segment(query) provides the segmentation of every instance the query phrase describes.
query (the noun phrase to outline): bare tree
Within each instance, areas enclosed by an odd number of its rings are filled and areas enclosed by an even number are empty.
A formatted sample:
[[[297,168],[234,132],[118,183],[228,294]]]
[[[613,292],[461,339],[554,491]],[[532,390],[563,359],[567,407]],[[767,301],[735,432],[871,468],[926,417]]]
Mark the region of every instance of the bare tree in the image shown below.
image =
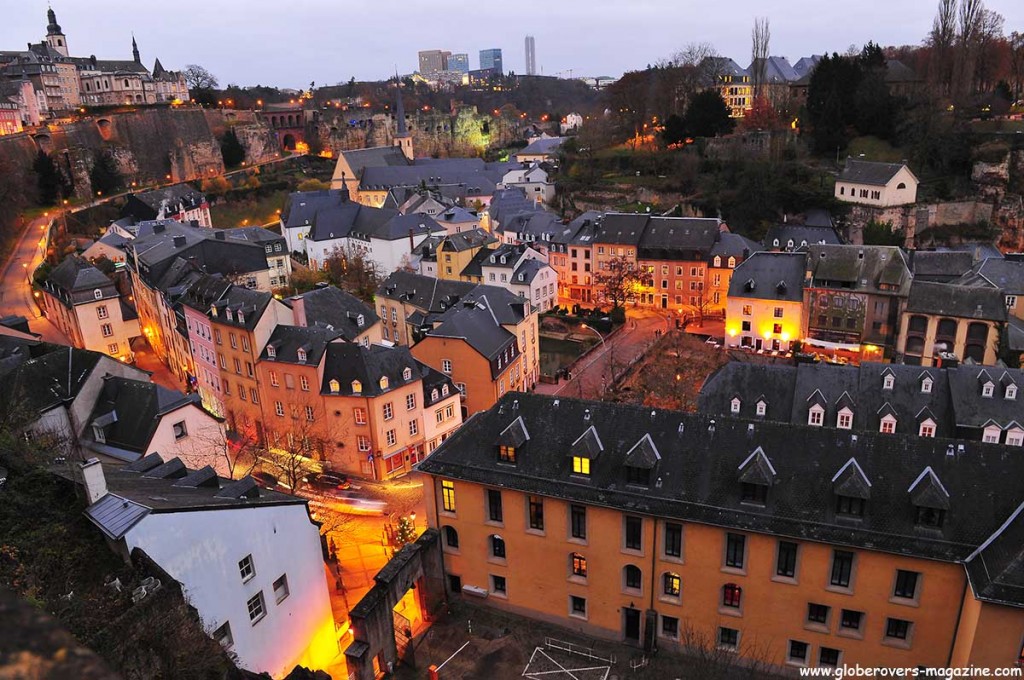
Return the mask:
[[[769,22],[766,17],[757,17],[754,21],[754,25],[751,32],[752,45],[751,56],[753,88],[755,97],[761,97],[766,83],[767,61],[770,54],[770,31]]]
[[[217,79],[212,73],[202,66],[195,64],[189,64],[182,73],[186,83],[190,90],[212,89],[217,88],[219,84]]]
[[[974,80],[975,65],[978,51],[978,36],[981,31],[984,11],[984,5],[982,0],[960,0],[957,13],[957,34],[956,75],[954,87],[954,94],[957,99],[962,101],[970,93]]]
[[[975,89],[987,92],[994,88],[999,77],[1000,65],[1003,55],[999,49],[1000,44],[1005,44],[1004,29],[1005,22],[1003,16],[997,12],[987,9],[983,9],[979,23],[979,29],[977,34],[973,84]]]
[[[684,623],[680,630],[680,642],[692,663],[687,665],[692,671],[692,675],[706,680],[731,680],[735,678],[764,679],[775,677],[771,672],[773,658],[770,650],[766,645],[755,643],[748,643],[745,635],[735,648],[719,642],[717,630],[698,628],[689,623]]]
[[[1013,31],[1010,35],[1008,40],[1010,52],[1010,69],[1012,84],[1012,93],[1014,101],[1020,98],[1022,90],[1024,87],[1024,33]]]
[[[930,37],[930,41],[932,49],[932,77],[940,93],[946,94],[950,91],[952,78],[952,53],[956,30],[956,16],[957,0],[940,0]]]
[[[669,63],[677,69],[678,77],[676,88],[677,106],[682,111],[695,93],[714,84],[720,74],[720,56],[713,44],[709,42],[691,42],[673,54]]]
[[[180,446],[180,457],[189,468],[198,468],[209,465],[215,469],[219,475],[234,479],[240,479],[252,473],[258,464],[260,456],[265,450],[256,440],[243,434],[235,437],[228,437],[221,428],[206,428],[203,432],[189,433],[189,446]]]
[[[599,292],[607,300],[611,301],[614,309],[620,307],[631,293],[635,283],[639,281],[639,275],[633,262],[623,257],[616,257],[606,262],[606,269],[597,271],[594,280]]]

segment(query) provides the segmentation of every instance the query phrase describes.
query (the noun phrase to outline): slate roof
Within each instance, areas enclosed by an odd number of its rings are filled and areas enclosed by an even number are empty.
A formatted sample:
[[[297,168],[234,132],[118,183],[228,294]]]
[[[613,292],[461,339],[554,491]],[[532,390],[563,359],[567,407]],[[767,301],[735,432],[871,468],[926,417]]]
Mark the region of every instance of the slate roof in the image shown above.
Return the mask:
[[[536,259],[525,259],[513,273],[509,283],[524,285],[531,284],[536,277],[544,268],[548,267],[547,263]]]
[[[447,251],[458,252],[475,248],[479,248],[499,242],[491,234],[480,228],[474,228],[444,237],[442,248]]]
[[[456,393],[456,388],[451,377],[417,360],[421,370],[421,374],[423,381],[423,399],[424,406],[431,406],[444,400]],[[448,386],[448,392],[444,395],[443,387]],[[437,390],[437,398],[432,397],[435,389]]]
[[[479,222],[479,217],[473,213],[459,206],[452,206],[443,212],[433,216],[438,223],[445,224],[455,224],[471,222]]]
[[[912,278],[906,258],[902,250],[894,246],[818,245],[814,244],[807,246],[807,268],[812,274],[811,287],[838,285],[847,289],[870,293],[905,296],[909,293]]]
[[[730,361],[706,378],[698,396],[698,410],[703,413],[718,415],[731,414],[731,403],[734,398],[740,398],[740,410],[735,417],[783,422],[789,422],[793,408],[796,367],[778,364],[759,364]],[[762,399],[765,403],[765,416],[756,416],[756,403]]]
[[[790,64],[786,57],[771,56],[764,60],[764,82],[771,84],[784,84],[796,80],[800,77]],[[760,58],[752,61],[746,71],[753,77],[758,66],[762,60]]]
[[[561,145],[569,138],[567,137],[550,137],[538,139],[516,152],[515,157],[530,155],[544,155],[551,156],[556,155]]]
[[[287,363],[317,366],[329,343],[342,336],[339,332],[319,327],[306,327],[300,326],[278,325],[274,329],[259,359],[260,361],[278,363]],[[305,361],[298,361],[298,349],[304,349],[306,356]],[[269,348],[273,348],[274,356],[270,356]]]
[[[481,163],[473,163],[474,159],[445,159],[445,162],[423,163],[417,161],[415,165],[366,167],[360,178],[360,189],[378,191],[391,189],[396,186],[417,187],[425,185],[429,187],[448,185],[464,186],[468,196],[488,196],[493,193],[503,174],[501,170],[489,169]]]
[[[533,394],[509,393],[488,411],[473,417],[418,467],[419,471],[447,479],[462,480],[645,515],[653,515],[709,525],[945,561],[964,561],[1016,508],[1022,499],[1018,481],[1024,472],[1024,458],[1005,446],[973,444],[964,454],[947,455],[947,442],[928,438],[862,433],[856,438],[823,428],[763,423],[748,427],[749,421],[602,402],[591,402]],[[908,490],[922,471],[930,466],[948,491],[950,508],[942,530],[918,528]],[[870,496],[864,518],[852,523],[835,516],[835,477],[852,459],[870,483]],[[739,466],[760,446],[776,473],[765,508],[741,504]],[[623,462],[627,451],[648,434],[662,456],[651,473],[651,487],[639,490],[627,485]],[[594,426],[606,448],[592,464],[587,480],[571,474],[570,446],[590,426]],[[517,448],[515,468],[499,465],[496,444],[500,432],[520,416],[529,432],[544,432]]]
[[[793,69],[799,79],[810,74],[814,69],[818,62],[822,59],[822,55],[812,55],[807,57],[802,57],[793,64]]]
[[[111,376],[104,379],[102,391],[86,424],[90,426],[86,428],[83,435],[88,441],[139,454],[143,453],[151,440],[163,416],[180,408],[191,406],[202,408],[199,394],[186,395],[163,387],[148,381],[134,380]],[[93,426],[102,428],[105,442],[97,442],[92,430]]]
[[[767,300],[795,302],[802,302],[806,259],[804,253],[789,253],[760,251],[753,254],[737,266],[730,279],[728,296],[732,298],[749,298]]]
[[[839,181],[879,186],[886,186],[902,168],[906,167],[904,163],[886,163],[856,160],[848,157],[844,168],[837,177]]]
[[[174,215],[182,211],[198,208],[207,200],[205,195],[188,184],[183,183],[130,195],[122,210],[122,216],[129,216],[139,220],[155,220]]]
[[[363,149],[342,151],[341,153],[356,177],[361,177],[367,168],[382,167],[399,167],[408,165],[409,161],[398,146],[382,146]]]
[[[56,350],[25,362],[16,367],[5,381],[5,389],[0,392],[0,400],[6,402],[17,395],[19,408],[23,408],[33,413],[42,413],[76,398],[92,373],[106,356],[98,352],[63,346]]]
[[[621,245],[629,245],[638,247],[649,218],[647,214],[619,213],[606,213],[599,219],[599,226],[594,243]]]
[[[481,355],[489,360],[493,360],[510,347],[516,348],[516,336],[501,326],[493,312],[486,295],[481,295],[475,304],[460,303],[457,307],[450,310],[439,318],[437,324],[427,335],[431,337],[437,337],[461,339]]]
[[[649,218],[639,241],[638,259],[676,259],[695,260],[708,258],[720,235],[720,221],[716,219],[700,218],[677,218],[656,216]]]
[[[445,229],[440,225],[429,215],[415,213],[406,215],[398,214],[394,215],[382,222],[375,220],[369,221],[368,223],[357,220],[351,230],[350,235],[365,240],[374,239],[394,241],[408,238],[412,235],[417,236],[435,233],[445,233]],[[364,208],[364,210],[374,210],[371,208]]]
[[[138,232],[139,236],[128,244],[139,260],[139,274],[150,286],[159,287],[159,282],[178,258],[202,273],[234,275],[267,270],[266,254],[262,245],[224,238],[222,230],[194,227],[171,221],[165,221]]]
[[[361,345],[346,343],[332,343],[327,346],[321,393],[353,396],[352,382],[358,380],[361,384],[361,390],[358,394],[365,397],[373,397],[382,395],[406,384],[422,379],[422,366],[411,355],[408,348],[403,346],[388,347],[381,345],[372,345],[368,348]],[[330,383],[333,378],[339,381],[339,392],[332,392]],[[380,382],[382,377],[388,377],[388,385],[386,389],[381,389]],[[403,373],[407,368],[412,372],[409,380],[403,379]]]
[[[931,281],[945,283],[952,282],[970,272],[974,261],[972,254],[967,251],[923,251],[919,250],[909,252],[911,268],[916,281]]]
[[[717,240],[711,250],[709,256],[709,261],[716,256],[720,256],[724,260],[731,256],[739,260],[748,258],[752,254],[761,250],[761,245],[739,234],[726,231],[719,233]]]
[[[258,323],[262,315],[273,299],[273,295],[268,292],[253,290],[233,284],[222,297],[212,305],[217,309],[216,321],[220,324],[232,325],[252,331]],[[243,321],[238,321],[240,313]]]
[[[969,286],[984,286],[996,288],[1005,294],[1018,295],[1024,295],[1024,261],[1016,259],[992,258],[986,258],[976,264],[967,271],[957,283]]]
[[[823,244],[840,245],[842,241],[834,227],[815,227],[793,224],[777,224],[769,228],[763,242],[767,248],[795,249],[812,244]]]
[[[966,561],[966,570],[974,594],[979,600],[1020,607],[1024,598],[1024,536],[1024,502],[1010,516]]]
[[[1005,321],[1007,317],[1007,311],[1002,293],[998,289],[915,280],[911,286],[906,308],[907,312],[982,320]]]
[[[486,295],[491,311],[502,325],[517,325],[530,312],[526,300],[505,288],[463,281],[446,280],[403,271],[396,271],[389,275],[377,290],[377,296],[400,301],[420,310],[423,314],[422,322],[429,324],[460,303],[472,303]]]
[[[332,189],[303,192],[294,192],[289,194],[282,212],[281,220],[285,228],[297,228],[311,225],[317,212],[322,209],[339,206],[343,201],[341,191]]]
[[[131,464],[122,467],[104,466],[104,473],[108,493],[83,512],[105,535],[114,540],[119,539],[150,514],[290,505],[306,505],[306,499],[262,488],[251,477],[235,480],[220,478],[208,467],[197,471],[189,470],[175,457],[170,465],[164,464],[157,454],[151,454]]]
[[[254,243],[264,246],[269,243],[284,242],[284,236],[259,226],[248,226],[246,227],[240,227],[223,229],[219,230],[229,239]]]
[[[525,212],[540,211],[544,209],[531,200],[527,198],[523,189],[515,186],[493,192],[488,207],[488,212],[491,220],[501,225],[516,215]]]
[[[311,226],[307,238],[316,241],[326,241],[345,238],[353,233],[366,234],[376,234],[379,230],[388,231],[384,226],[389,220],[400,215],[397,210],[375,208],[348,201],[344,201],[336,204],[318,209],[312,217]]]
[[[371,307],[358,298],[334,286],[323,286],[309,291],[297,297],[302,299],[307,326],[317,326],[337,332],[347,341],[351,342],[379,321],[379,317]],[[363,318],[363,325],[358,324],[358,318],[361,314]]]
[[[119,297],[114,282],[88,261],[75,255],[67,256],[57,267],[52,270],[46,280],[46,288],[68,306],[97,301],[95,291],[100,290],[103,298]]]
[[[966,428],[982,428],[991,423],[997,424],[1004,430],[1014,423],[1024,428],[1024,408],[1021,404],[1024,397],[1021,392],[1024,387],[1024,374],[1021,370],[990,366],[962,365],[949,371],[952,413],[957,425]],[[1005,399],[1005,381],[1012,381],[1017,387],[1019,396],[1015,399]],[[989,380],[994,383],[994,395],[986,398],[982,396],[982,384]]]

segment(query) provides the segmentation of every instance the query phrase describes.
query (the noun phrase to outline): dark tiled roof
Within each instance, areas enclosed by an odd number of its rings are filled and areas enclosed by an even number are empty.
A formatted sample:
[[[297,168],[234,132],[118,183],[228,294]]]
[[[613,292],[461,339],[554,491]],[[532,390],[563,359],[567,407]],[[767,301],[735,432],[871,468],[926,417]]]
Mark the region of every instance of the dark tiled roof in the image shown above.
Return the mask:
[[[260,356],[260,361],[309,365],[317,366],[329,343],[342,336],[339,332],[317,327],[279,325],[276,326]],[[300,361],[298,357],[298,349],[304,350],[306,356],[305,360]],[[274,356],[270,356],[270,348],[273,348]]]
[[[802,253],[762,252],[755,253],[738,265],[730,278],[729,297],[798,302],[802,301],[806,256]]]
[[[843,243],[835,229],[831,227],[810,227],[802,225],[788,224],[783,224],[770,227],[763,242],[766,247],[771,248],[795,249],[812,244],[830,244],[837,245]]]
[[[915,280],[911,286],[906,308],[908,312],[983,320],[1006,321],[1007,311],[1002,293],[997,289]]]
[[[912,278],[905,256],[899,248],[890,246],[823,245],[809,245],[806,250],[808,255],[807,268],[812,274],[812,286],[827,285],[830,281],[856,291],[880,294],[904,296],[909,293]]]
[[[718,219],[688,218],[650,217],[639,244],[638,257],[650,259],[685,259],[690,260],[707,259],[720,234],[720,223]]]
[[[88,421],[88,425],[102,428],[105,441],[99,443],[137,453],[143,453],[153,436],[162,416],[175,410],[189,405],[202,408],[198,393],[187,396],[147,381],[133,380],[116,377],[107,377],[104,382],[102,393],[98,399]],[[92,441],[96,441],[90,427],[84,433]]]
[[[349,343],[332,343],[327,346],[323,375],[322,394],[357,395],[353,390],[353,381],[359,381],[361,388],[360,395],[370,397],[382,395],[406,384],[422,379],[422,367],[411,355],[407,347],[389,347],[381,345],[373,345],[369,348]],[[331,380],[338,380],[339,390],[333,393],[331,389]],[[381,377],[388,378],[386,389],[381,387]],[[407,381],[403,376],[408,368],[410,377]]]
[[[98,269],[86,260],[75,255],[71,255],[63,260],[57,267],[52,270],[46,280],[46,287],[66,303],[70,305],[96,301],[95,290],[101,290],[101,299],[106,298],[117,297],[118,293],[113,282]]]
[[[351,342],[379,321],[379,317],[371,307],[354,296],[333,286],[327,286],[320,288],[316,288],[301,295],[306,321],[306,325],[332,329],[342,335],[346,341]],[[362,326],[358,323],[362,315]]]
[[[1022,503],[1000,527],[967,559],[966,568],[973,592],[978,599],[1019,607],[1024,603],[1024,503]]]
[[[259,244],[265,247],[268,243],[272,244],[279,241],[284,242],[284,236],[259,226],[249,226],[224,229],[221,230],[228,239],[249,242]]]
[[[595,238],[595,243],[639,246],[645,228],[649,219],[649,215],[643,214],[621,213],[606,213],[601,217],[597,234]]]
[[[505,395],[494,408],[471,419],[419,466],[420,472],[642,514],[730,528],[946,561],[962,561],[1003,523],[1022,501],[1018,481],[1024,472],[1024,459],[1007,446],[973,444],[966,452],[947,455],[947,442],[928,438],[862,433],[856,438],[828,429],[764,423],[752,425],[746,420],[658,410],[638,406],[515,393]],[[942,530],[917,528],[909,489],[928,466],[948,491],[950,507]],[[764,508],[742,505],[739,480],[741,465],[760,447],[776,474]],[[624,463],[626,453],[649,434],[661,457],[652,471],[650,488],[627,484]],[[571,443],[593,425],[605,449],[591,464],[591,476],[586,479],[571,474]],[[836,484],[863,492],[859,468],[871,485],[864,519],[850,522],[834,516]],[[517,449],[515,468],[500,465],[496,446],[501,432],[520,416],[529,432],[540,433]]]
[[[457,252],[487,246],[498,242],[498,240],[490,234],[479,227],[454,234],[444,237],[443,250]]]
[[[443,400],[454,394],[456,389],[451,377],[417,360],[421,368],[421,373],[423,380],[424,402],[424,406],[430,406]],[[447,386],[447,394],[444,393],[444,386]],[[437,390],[437,397],[434,399],[434,391]]]
[[[238,275],[267,269],[266,254],[262,245],[224,238],[222,231],[205,228],[193,227],[170,221],[164,221],[140,233],[140,235],[128,245],[138,256],[141,277],[151,285],[157,286],[159,281],[177,259],[184,260],[199,271],[211,274]]]
[[[972,254],[967,251],[911,251],[909,254],[912,271],[916,281],[934,281],[948,283],[962,276],[970,270],[974,262]]]
[[[466,343],[481,355],[489,360],[493,360],[511,346],[515,347],[516,337],[502,326],[491,309],[491,304],[485,295],[480,295],[473,305],[463,302],[440,317],[436,326],[427,335],[431,337],[437,337],[463,339]]]
[[[963,285],[987,286],[996,288],[1006,294],[1024,295],[1024,261],[1016,259],[990,258],[985,259],[978,263],[957,282]]]
[[[217,309],[216,321],[220,324],[232,325],[249,330],[254,329],[266,309],[273,299],[273,295],[268,292],[253,290],[237,285],[232,285],[225,295],[212,305]]]
[[[1004,429],[1014,423],[1024,428],[1024,409],[1022,405],[1024,385],[1024,373],[1019,369],[1009,369],[992,366],[976,366],[962,365],[949,371],[949,381],[952,400],[952,410],[957,426],[971,428],[982,428],[991,422]],[[1005,386],[1010,383],[1016,385],[1018,392],[1017,399],[1005,399]],[[982,385],[992,380],[994,389],[992,397],[982,397]]]
[[[848,157],[844,168],[840,173],[838,180],[847,182],[880,186],[886,186],[893,178],[906,164],[900,163],[886,163],[855,160]]]
[[[130,216],[140,220],[153,220],[177,214],[178,212],[198,208],[206,201],[205,195],[188,184],[178,184],[170,186],[130,195],[122,211],[122,216]]]
[[[341,152],[345,160],[357,177],[361,177],[366,168],[383,167],[397,167],[406,166],[410,163],[398,146],[382,146]]]
[[[567,137],[551,137],[538,139],[524,148],[516,152],[515,156],[534,155],[542,154],[547,155],[555,155],[562,144],[569,138]]]
[[[342,203],[342,192],[338,190],[319,190],[306,192],[294,192],[289,195],[282,213],[282,222],[285,228],[292,228],[311,225],[317,212],[322,209],[336,207]]]
[[[9,403],[11,398],[17,398],[17,407],[38,414],[76,398],[90,376],[105,356],[101,353],[68,347],[61,348],[25,362],[18,366],[5,381],[5,388],[0,394],[0,400]]]
[[[739,234],[728,232],[721,232],[710,253],[710,257],[719,256],[725,259],[731,256],[737,258],[737,260],[748,258],[752,254],[761,250],[761,245]]]

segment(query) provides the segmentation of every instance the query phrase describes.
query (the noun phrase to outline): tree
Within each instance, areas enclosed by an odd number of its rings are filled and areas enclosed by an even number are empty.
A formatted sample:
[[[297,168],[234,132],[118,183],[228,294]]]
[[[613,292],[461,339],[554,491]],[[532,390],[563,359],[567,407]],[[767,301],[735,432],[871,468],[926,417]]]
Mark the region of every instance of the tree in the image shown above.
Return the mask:
[[[873,135],[886,140],[891,140],[894,136],[896,105],[886,81],[887,63],[880,47],[872,42],[868,42],[864,47],[859,58],[859,64],[861,76],[854,97],[854,105],[856,113],[855,124],[861,135]]]
[[[902,231],[894,230],[892,221],[880,222],[871,219],[864,228],[862,236],[864,245],[877,245],[900,246],[904,245],[905,237]]]
[[[752,102],[751,108],[744,117],[741,123],[744,130],[770,130],[777,129],[780,125],[781,121],[774,107],[765,95],[755,96]]]
[[[123,187],[124,183],[122,176],[115,160],[109,151],[104,150],[98,154],[94,160],[93,166],[90,172],[90,183],[94,193],[109,195],[115,193]]]
[[[326,190],[330,188],[330,184],[315,178],[308,178],[299,183],[296,189],[301,192],[306,192],[322,190]]]
[[[239,166],[245,159],[246,153],[244,148],[241,144],[234,129],[230,127],[222,138],[220,145],[224,164],[226,168],[233,168]]]
[[[1024,33],[1013,31],[1010,35],[1008,41],[1008,45],[1010,53],[1010,76],[1012,87],[1012,94],[1011,101],[1016,101],[1021,95],[1024,88]]]
[[[324,263],[324,270],[330,283],[352,294],[365,302],[372,304],[378,288],[383,280],[377,263],[356,250],[348,252],[339,247],[334,250]]]
[[[858,59],[834,54],[824,56],[814,69],[809,83],[807,105],[809,128],[813,149],[820,154],[836,153],[847,145],[847,127],[852,124],[856,113],[854,99],[861,76]]]
[[[770,29],[768,19],[763,17],[757,17],[751,32],[752,46],[751,55],[753,90],[755,98],[763,96],[766,79],[767,60],[770,53]]]
[[[205,68],[196,64],[189,64],[182,73],[189,90],[208,90],[217,88],[219,85],[217,78]]]
[[[11,156],[0,154],[0,238],[6,238],[15,233],[21,212],[26,206],[28,202],[26,187],[26,174],[20,163],[15,163]]]
[[[416,541],[416,533],[412,522],[407,516],[401,516],[397,522],[397,527],[395,535],[395,540],[399,547]]]
[[[734,126],[735,122],[730,116],[729,108],[719,92],[715,89],[706,89],[695,95],[687,108],[684,120],[685,128],[690,137],[713,137],[731,132]]]
[[[665,121],[661,135],[663,144],[669,146],[682,143],[687,137],[687,132],[684,118],[678,115],[672,113]]]
[[[594,279],[600,294],[607,300],[612,302],[613,309],[619,308],[632,293],[632,289],[639,280],[639,275],[633,262],[621,256],[608,260],[606,269],[598,271]]]
[[[62,181],[61,174],[53,160],[50,156],[40,149],[33,163],[32,168],[36,176],[36,181],[38,192],[38,200],[41,205],[55,205],[58,201],[62,192]]]
[[[931,67],[932,79],[940,94],[948,93],[951,87],[952,75],[952,52],[955,35],[956,0],[939,0],[939,5],[928,42],[931,48]]]

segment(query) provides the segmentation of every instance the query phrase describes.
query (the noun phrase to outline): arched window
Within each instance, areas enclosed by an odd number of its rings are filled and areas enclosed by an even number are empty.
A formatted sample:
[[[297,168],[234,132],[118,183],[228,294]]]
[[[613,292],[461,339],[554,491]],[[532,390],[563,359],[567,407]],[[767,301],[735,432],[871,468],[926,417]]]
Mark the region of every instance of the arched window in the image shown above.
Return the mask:
[[[896,188],[899,190],[906,189],[906,184],[902,182],[900,182],[897,186]]]
[[[586,578],[587,574],[587,560],[582,554],[574,552],[570,554],[570,566],[572,575],[579,577]]]
[[[624,588],[628,590],[634,590],[638,591],[642,589],[642,573],[640,569],[634,565],[626,565],[623,569],[623,580]]]
[[[457,530],[448,524],[443,527],[444,531],[445,544],[447,548],[457,549],[459,546],[459,539]]]
[[[407,381],[412,379],[412,372],[410,368],[406,367],[403,371],[403,380]]]
[[[722,607],[738,608],[741,606],[742,588],[738,585],[734,583],[728,583],[723,586],[722,591]]]
[[[449,388],[447,384],[443,384],[445,385],[442,385],[442,395],[444,396],[448,396],[449,392]]]
[[[439,394],[437,389],[436,388],[431,391],[431,401],[433,402],[435,401],[439,398]]]
[[[506,547],[504,539],[496,534],[490,537],[491,551],[493,557],[504,559],[506,556]]]
[[[681,578],[679,574],[672,572],[665,572],[663,575],[663,594],[670,597],[679,597],[681,592]]]

